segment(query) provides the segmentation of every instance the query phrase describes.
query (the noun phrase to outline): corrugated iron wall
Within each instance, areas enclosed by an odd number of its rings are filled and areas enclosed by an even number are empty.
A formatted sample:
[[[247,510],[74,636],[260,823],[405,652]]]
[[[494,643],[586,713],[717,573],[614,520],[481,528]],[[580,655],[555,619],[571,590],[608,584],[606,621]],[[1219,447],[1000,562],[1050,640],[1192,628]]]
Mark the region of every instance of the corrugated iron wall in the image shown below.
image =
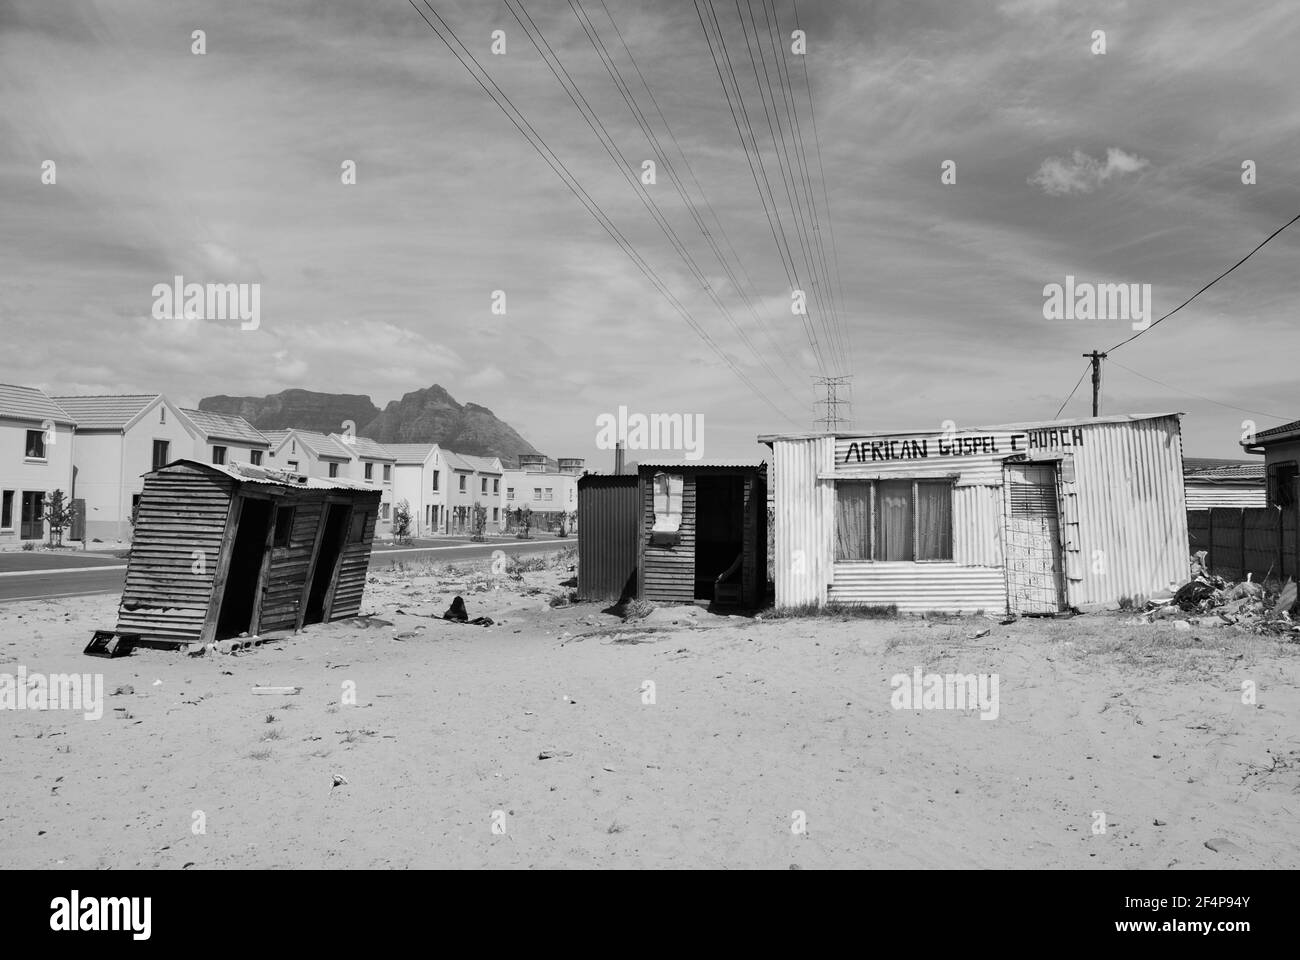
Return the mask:
[[[1189,480],[1184,483],[1187,510],[1206,510],[1214,508],[1261,508],[1267,505],[1265,488],[1262,484],[1255,486],[1216,484]]]
[[[616,600],[636,593],[641,509],[638,491],[638,477],[634,475],[587,475],[578,480],[578,592],[580,598],[591,600]]]
[[[1072,605],[1115,602],[1122,597],[1145,596],[1188,578],[1187,520],[1183,485],[1181,433],[1177,416],[1116,423],[1099,423],[1086,426],[1088,441],[1075,457],[1075,484],[1062,484],[1067,555],[1067,601]]]
[[[1005,571],[1001,568],[966,566],[950,563],[864,562],[839,562],[834,564],[834,581],[829,593],[829,600],[874,606],[896,605],[900,612],[921,613],[930,611],[1002,613],[1006,608]]]
[[[1113,603],[1122,597],[1145,596],[1187,578],[1187,532],[1179,419],[1174,416],[1097,422],[1073,421],[1060,428],[1039,424],[981,430],[939,443],[937,434],[923,439],[902,434],[887,435],[777,439],[773,445],[776,604],[784,607],[835,600],[876,604],[896,603],[904,610],[1005,608],[1002,485],[1003,460],[1011,455],[1060,464],[1061,543],[1068,604]],[[833,563],[834,481],[928,476],[953,478],[953,563]],[[873,461],[870,442],[885,440]]]
[[[818,478],[833,468],[833,438],[822,437],[777,442],[773,446],[772,460],[774,549],[773,558],[776,606],[783,607],[826,603],[828,584],[833,576],[833,530],[834,482]]]

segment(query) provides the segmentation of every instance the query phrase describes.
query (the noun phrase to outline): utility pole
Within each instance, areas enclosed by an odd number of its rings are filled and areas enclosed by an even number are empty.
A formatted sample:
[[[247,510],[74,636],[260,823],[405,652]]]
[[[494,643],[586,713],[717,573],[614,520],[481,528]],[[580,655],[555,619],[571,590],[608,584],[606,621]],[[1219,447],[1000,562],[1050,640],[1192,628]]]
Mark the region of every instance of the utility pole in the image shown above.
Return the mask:
[[[816,401],[826,406],[826,413],[824,417],[814,419],[814,424],[823,424],[825,432],[838,432],[841,426],[851,426],[851,419],[847,417],[840,417],[838,410],[841,405],[849,406],[851,411],[851,400],[840,398],[837,392],[838,387],[849,387],[852,376],[823,376],[815,378],[817,385],[826,387],[826,399]]]
[[[1093,351],[1082,355],[1086,358],[1090,358],[1092,366],[1092,416],[1097,417],[1100,413],[1101,360],[1108,356],[1105,352]]]

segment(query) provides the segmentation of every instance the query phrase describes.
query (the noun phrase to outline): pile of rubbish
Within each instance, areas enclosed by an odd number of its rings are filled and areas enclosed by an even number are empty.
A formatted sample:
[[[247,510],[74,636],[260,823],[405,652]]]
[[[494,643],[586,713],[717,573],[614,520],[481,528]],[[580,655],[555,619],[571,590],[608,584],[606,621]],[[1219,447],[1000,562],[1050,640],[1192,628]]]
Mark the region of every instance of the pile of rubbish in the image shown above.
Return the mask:
[[[1148,600],[1140,618],[1146,622],[1168,619],[1189,621],[1193,625],[1212,626],[1234,625],[1260,635],[1273,635],[1300,642],[1300,622],[1292,617],[1297,600],[1297,584],[1290,577],[1283,585],[1272,579],[1263,583],[1255,582],[1249,572],[1245,581],[1232,583],[1209,572],[1206,562],[1207,551],[1200,551],[1190,558],[1190,578],[1175,590],[1158,593]]]

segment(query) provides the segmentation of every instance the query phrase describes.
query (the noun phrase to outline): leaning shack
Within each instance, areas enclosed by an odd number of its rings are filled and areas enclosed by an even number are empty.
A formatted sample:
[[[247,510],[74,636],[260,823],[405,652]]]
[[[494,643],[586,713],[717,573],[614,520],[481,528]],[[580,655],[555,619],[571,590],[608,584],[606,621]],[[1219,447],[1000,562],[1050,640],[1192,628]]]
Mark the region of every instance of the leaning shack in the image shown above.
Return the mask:
[[[121,634],[136,635],[152,646],[203,643],[247,633],[302,629],[303,625],[339,619],[359,612],[381,493],[373,488],[343,480],[314,478],[242,464],[216,465],[179,459],[145,476],[116,630]]]
[[[998,611],[1052,613],[1087,604],[1117,604],[1121,598],[1148,595],[1186,579],[1187,529],[1179,413],[1007,424],[963,430],[759,436],[772,449],[775,599],[778,607],[839,602],[897,606],[902,611]]]

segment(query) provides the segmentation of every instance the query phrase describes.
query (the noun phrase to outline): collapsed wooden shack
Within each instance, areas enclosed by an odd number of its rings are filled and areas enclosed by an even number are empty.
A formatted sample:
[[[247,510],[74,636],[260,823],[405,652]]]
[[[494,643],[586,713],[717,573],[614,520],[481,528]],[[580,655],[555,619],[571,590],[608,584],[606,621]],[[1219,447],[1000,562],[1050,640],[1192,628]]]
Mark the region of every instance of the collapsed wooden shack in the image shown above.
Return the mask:
[[[117,627],[118,634],[138,636],[144,645],[163,646],[206,643],[238,635],[300,630],[303,626],[356,615],[360,609],[381,493],[372,487],[347,480],[315,478],[243,464],[217,465],[179,459],[147,475],[140,495]]]
[[[579,480],[579,596],[585,599],[624,599],[630,597],[665,603],[705,603],[757,608],[766,597],[766,467],[764,463],[702,464],[686,462],[658,464],[641,463],[636,477],[586,475]]]

